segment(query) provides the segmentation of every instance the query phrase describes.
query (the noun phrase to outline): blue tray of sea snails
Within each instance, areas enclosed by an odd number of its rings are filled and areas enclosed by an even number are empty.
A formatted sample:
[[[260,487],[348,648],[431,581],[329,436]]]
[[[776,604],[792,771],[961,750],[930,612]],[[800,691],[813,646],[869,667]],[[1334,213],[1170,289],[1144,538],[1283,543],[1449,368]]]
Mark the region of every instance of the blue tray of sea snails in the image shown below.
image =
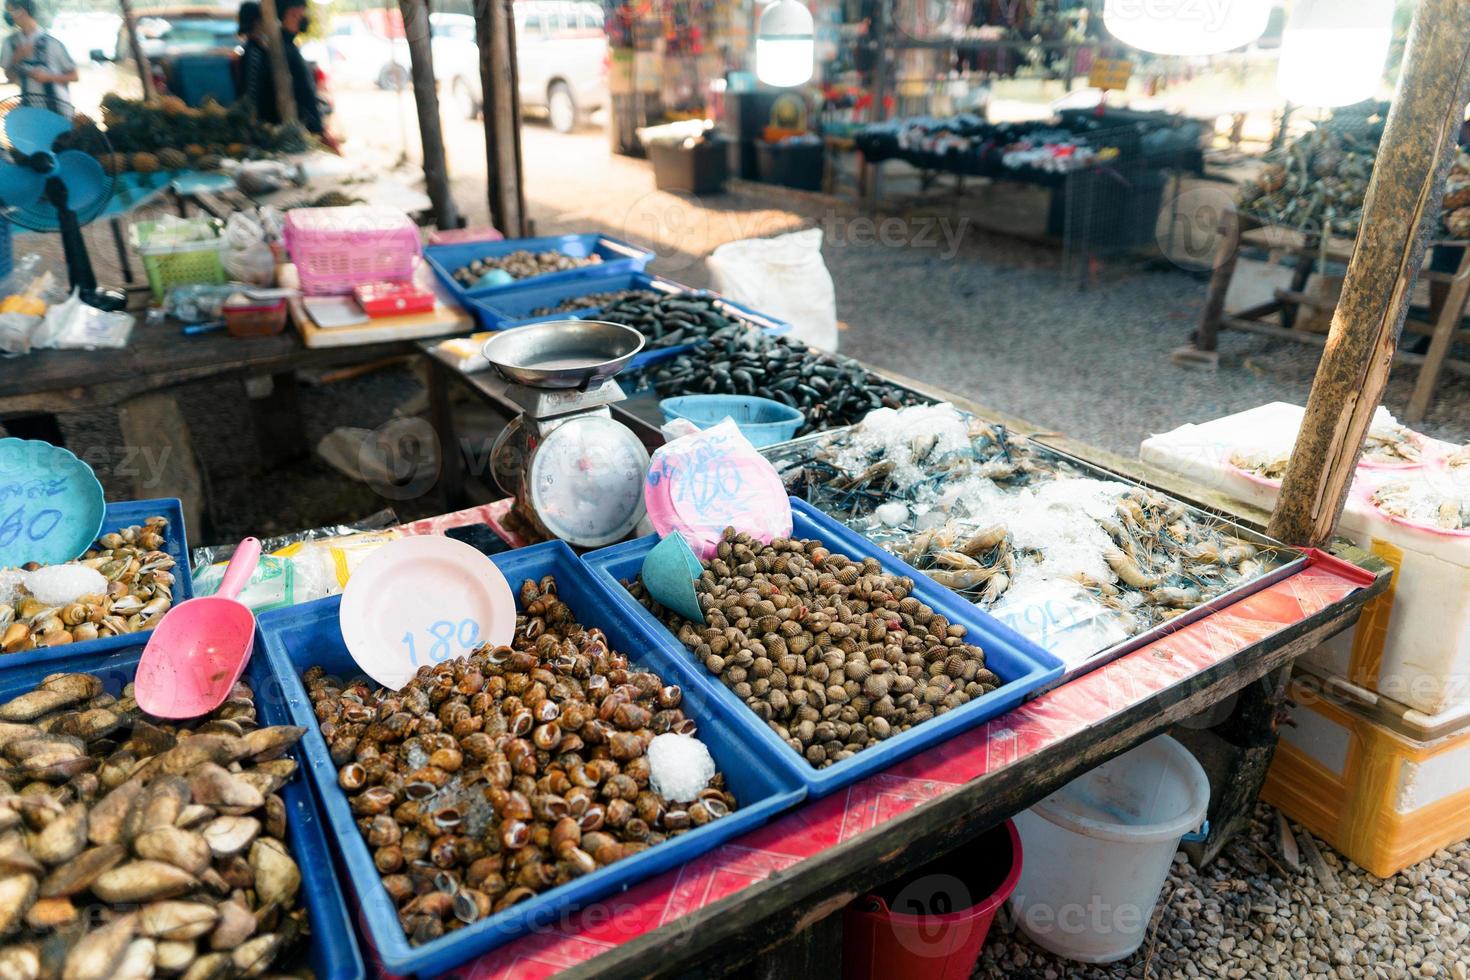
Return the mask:
[[[425,246],[424,258],[439,279],[460,304],[468,306],[471,299],[481,299],[529,284],[542,285],[568,282],[623,272],[642,271],[654,258],[655,253],[611,237],[592,233]],[[533,252],[557,251],[579,259],[595,255],[601,260],[594,264],[532,276],[493,286],[466,288],[453,278],[454,271],[478,259],[495,258],[523,250]]]
[[[339,596],[263,614],[259,619],[258,653],[264,653],[283,688],[283,702],[294,723],[308,729],[301,743],[311,783],[331,829],[336,853],[355,893],[365,931],[385,969],[394,974],[427,977],[449,970],[539,927],[548,926],[650,876],[679,867],[724,842],[756,828],[804,799],[805,789],[796,768],[751,738],[740,714],[746,707],[706,695],[706,687],[686,659],[671,655],[563,542],[556,541],[490,556],[517,592],[521,581],[554,575],[560,596],[584,627],[601,629],[612,649],[626,654],[633,663],[683,688],[682,711],[696,722],[698,732],[739,804],[730,814],[541,893],[418,946],[411,945],[338,780],[338,771],[319,727],[301,674],[314,665],[343,678],[360,673],[346,651],[338,625]]]
[[[305,958],[317,980],[357,980],[367,975],[340,885],[330,866],[313,858],[326,852],[328,827],[324,825],[305,776],[306,760],[299,743],[288,752],[298,765],[297,773],[278,791],[287,809],[287,845],[301,872],[301,887],[298,900],[308,911],[310,935],[306,942]],[[110,645],[101,653],[82,655],[59,648],[61,655],[17,666],[18,657],[5,658],[6,669],[0,672],[0,704],[33,689],[52,673],[87,673],[101,679],[105,691],[117,697],[133,679],[146,642],[146,635],[131,634]],[[253,656],[243,677],[254,694],[258,722],[263,726],[292,724],[282,707],[277,680],[264,657]],[[151,506],[144,516],[161,512]],[[141,516],[124,523],[136,523]]]
[[[704,668],[667,627],[639,603],[620,583],[637,579],[646,555],[660,539],[652,535],[589,553],[584,559],[657,640],[668,656],[681,659],[696,675],[707,696],[725,701],[731,711],[738,712],[751,734],[762,742],[770,755],[786,759],[800,774],[812,798],[824,796],[1013,709],[1063,674],[1063,661],[983,611],[800,499],[792,498],[793,537],[818,540],[832,552],[857,560],[874,557],[887,574],[913,577],[912,595],[951,622],[966,627],[966,639],[984,650],[986,667],[1001,679],[1001,685],[952,710],[936,716],[825,768],[815,768],[763,721],[738,696]]]
[[[168,520],[163,550],[174,560],[171,605],[176,605],[194,596],[186,528],[181,502],[175,497],[107,503],[99,537],[136,525],[141,525],[148,517],[161,516]],[[97,656],[121,649],[146,639],[150,630],[80,641],[0,656],[0,669],[54,661],[61,658],[85,654]],[[4,632],[4,624],[0,622],[0,633]]]

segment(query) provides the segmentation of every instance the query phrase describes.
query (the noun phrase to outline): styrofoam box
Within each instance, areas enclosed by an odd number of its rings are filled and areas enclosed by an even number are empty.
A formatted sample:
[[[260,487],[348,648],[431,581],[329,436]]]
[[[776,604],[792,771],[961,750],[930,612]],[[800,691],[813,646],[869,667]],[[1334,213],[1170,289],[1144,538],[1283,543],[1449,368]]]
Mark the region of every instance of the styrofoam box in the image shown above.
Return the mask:
[[[1470,727],[1421,741],[1384,716],[1370,717],[1368,708],[1328,686],[1298,676],[1291,687],[1293,725],[1281,728],[1281,740],[1261,796],[1370,872],[1385,877],[1433,854],[1437,850],[1470,835]]]
[[[1326,670],[1432,717],[1457,712],[1470,703],[1470,537],[1454,537],[1388,520],[1367,499],[1373,487],[1384,481],[1434,478],[1429,469],[1360,468],[1337,532],[1398,568],[1389,594],[1370,603],[1356,629],[1337,636],[1303,658],[1320,670]],[[1266,510],[1274,506],[1280,488],[1247,475],[1229,463],[1234,447],[1292,435],[1300,425],[1302,408],[1282,403],[1275,403],[1201,424],[1187,425],[1144,441],[1140,450],[1141,459]],[[1425,455],[1449,448],[1430,440]]]

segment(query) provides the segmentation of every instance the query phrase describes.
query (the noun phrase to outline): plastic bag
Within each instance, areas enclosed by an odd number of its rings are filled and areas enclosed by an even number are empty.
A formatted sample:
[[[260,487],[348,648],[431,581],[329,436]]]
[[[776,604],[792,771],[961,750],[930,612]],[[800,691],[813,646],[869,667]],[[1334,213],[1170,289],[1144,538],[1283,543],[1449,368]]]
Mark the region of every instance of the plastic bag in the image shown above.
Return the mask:
[[[126,312],[107,312],[83,303],[75,290],[65,301],[49,308],[41,324],[32,335],[32,346],[36,348],[81,349],[120,349],[127,345],[136,318]]]
[[[256,612],[289,606],[340,593],[354,568],[376,548],[400,536],[402,532],[383,529],[396,524],[398,519],[391,509],[386,509],[358,522],[293,533],[266,540],[261,546],[270,553],[262,555],[256,570],[239,596],[240,600]],[[191,557],[195,595],[212,595],[217,591],[235,546],[194,548]]]
[[[808,229],[767,239],[747,239],[728,243],[717,248],[707,260],[714,289],[737,301],[792,324],[791,337],[824,350],[837,351],[839,342],[833,281],[821,257],[822,229]]]
[[[255,285],[272,285],[275,278],[275,259],[267,240],[267,233],[262,224],[243,211],[231,214],[226,224],[224,235],[226,247],[221,256],[221,263],[232,280]]]
[[[41,346],[35,340],[43,321],[43,314],[48,307],[64,299],[66,294],[39,254],[29,252],[16,260],[10,274],[0,287],[0,352],[11,354],[26,354],[35,346]]]
[[[644,489],[647,517],[661,537],[678,531],[701,560],[712,557],[725,529],[732,526],[765,542],[792,533],[790,502],[776,469],[752,446],[729,417],[713,427],[679,436],[654,451]]]

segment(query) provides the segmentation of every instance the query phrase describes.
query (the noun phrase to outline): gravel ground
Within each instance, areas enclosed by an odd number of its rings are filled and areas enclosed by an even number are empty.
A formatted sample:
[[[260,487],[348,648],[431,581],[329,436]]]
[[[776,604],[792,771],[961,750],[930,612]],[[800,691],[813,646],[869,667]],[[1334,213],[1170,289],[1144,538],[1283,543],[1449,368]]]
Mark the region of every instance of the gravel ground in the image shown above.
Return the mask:
[[[1263,804],[1257,807],[1251,833],[1229,846],[1223,857],[1198,873],[1178,854],[1143,945],[1132,957],[1108,966],[1090,966],[1054,957],[1017,933],[993,932],[973,976],[979,980],[1106,980],[1154,977],[1298,978],[1310,975],[1356,978],[1451,977],[1462,980],[1470,975],[1470,953],[1465,949],[1470,923],[1470,845],[1459,843],[1388,879],[1379,879],[1319,843],[1329,875],[1320,881],[1304,859],[1302,871],[1292,871],[1279,852],[1275,812]],[[1307,832],[1294,827],[1299,842]]]

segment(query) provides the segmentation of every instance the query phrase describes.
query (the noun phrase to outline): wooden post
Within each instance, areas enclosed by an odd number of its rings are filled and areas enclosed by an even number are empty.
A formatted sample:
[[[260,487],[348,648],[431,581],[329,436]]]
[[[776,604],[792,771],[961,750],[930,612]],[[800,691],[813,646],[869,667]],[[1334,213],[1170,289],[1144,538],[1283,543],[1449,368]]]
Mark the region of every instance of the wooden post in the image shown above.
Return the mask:
[[[154,86],[150,63],[140,44],[136,28],[136,20],[132,7],[131,0],[119,0],[121,12],[129,44],[132,51],[142,87],[144,101],[155,99],[157,93]]]
[[[1422,261],[1427,237],[1438,216],[1446,177],[1470,90],[1470,23],[1461,0],[1422,0],[1416,9],[1397,93],[1387,122],[1366,196],[1360,230],[1293,453],[1268,533],[1291,544],[1315,546],[1328,542],[1342,510],[1366,433],[1386,387],[1396,346],[1409,307],[1411,286]]]
[[[262,26],[266,39],[266,45],[270,60],[279,117],[283,124],[296,121],[298,117],[293,85],[285,58],[284,41],[276,8],[275,0],[259,0]]]
[[[426,189],[432,203],[437,227],[441,229],[458,228],[460,220],[451,194],[433,66],[429,9],[426,0],[399,0],[410,56],[410,68],[420,131]]]
[[[492,224],[508,237],[523,237],[527,234],[520,135],[521,118],[515,52],[514,17],[510,0],[475,0],[475,15],[481,68],[483,115],[487,149],[489,206]]]

